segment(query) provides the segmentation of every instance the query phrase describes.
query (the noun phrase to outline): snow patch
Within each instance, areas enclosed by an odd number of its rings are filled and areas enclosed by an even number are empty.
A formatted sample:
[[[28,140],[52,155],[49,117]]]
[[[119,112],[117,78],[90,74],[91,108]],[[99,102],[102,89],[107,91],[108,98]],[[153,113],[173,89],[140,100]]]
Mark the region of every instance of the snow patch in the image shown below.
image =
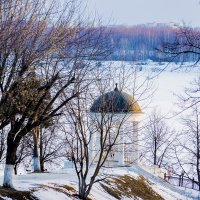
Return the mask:
[[[45,189],[47,190],[42,190],[35,192],[34,193],[34,197],[35,195],[38,199],[43,200],[48,200],[46,199],[51,200],[71,200],[71,198],[66,196],[65,194],[59,192],[53,191],[49,189]]]
[[[8,197],[4,197],[0,195],[0,198],[4,200],[12,200],[12,199]]]

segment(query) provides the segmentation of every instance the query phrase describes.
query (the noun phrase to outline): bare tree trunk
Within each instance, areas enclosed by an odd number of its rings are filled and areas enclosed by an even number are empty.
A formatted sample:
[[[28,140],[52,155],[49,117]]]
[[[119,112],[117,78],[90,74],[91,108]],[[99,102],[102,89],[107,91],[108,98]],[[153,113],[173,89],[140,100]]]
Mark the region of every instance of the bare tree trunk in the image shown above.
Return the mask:
[[[17,175],[17,164],[15,164],[14,167],[14,174]]]
[[[157,141],[155,136],[154,138],[154,165],[158,164],[157,163]]]
[[[42,127],[40,126],[39,132],[40,131],[39,135],[40,139],[40,150],[39,148],[40,152],[40,162],[41,172],[42,172],[46,171],[44,169],[44,162],[42,158],[43,146],[43,140],[42,139],[43,135],[42,131]]]
[[[34,172],[41,172],[40,162],[39,155],[39,144],[38,146],[39,140],[39,128],[37,127],[33,129],[33,134],[34,144],[33,159]]]
[[[199,167],[200,163],[199,165],[199,160],[198,158],[197,165],[197,172],[198,184],[198,188],[200,192],[200,168]]]
[[[86,188],[86,184],[84,182],[84,185],[83,183],[79,189],[79,198],[85,200],[87,197],[88,196]]]
[[[14,188],[13,185],[13,181],[14,167],[16,159],[16,154],[17,148],[18,146],[16,142],[13,142],[13,138],[9,136],[8,135],[7,144],[7,149],[6,160],[6,164],[4,170],[4,174],[3,187],[10,188]]]
[[[199,182],[198,186],[199,192],[200,190],[200,161],[199,163],[200,155],[200,148],[199,150],[200,146],[200,142],[199,129],[199,115],[196,115],[197,125],[196,129],[198,130],[196,130],[197,136],[196,134],[197,142],[197,147],[196,151],[197,149],[197,153],[196,157],[197,163],[196,168],[197,172],[198,184]]]
[[[44,166],[44,164],[42,160],[40,163],[41,168],[41,172],[44,172],[45,171]]]

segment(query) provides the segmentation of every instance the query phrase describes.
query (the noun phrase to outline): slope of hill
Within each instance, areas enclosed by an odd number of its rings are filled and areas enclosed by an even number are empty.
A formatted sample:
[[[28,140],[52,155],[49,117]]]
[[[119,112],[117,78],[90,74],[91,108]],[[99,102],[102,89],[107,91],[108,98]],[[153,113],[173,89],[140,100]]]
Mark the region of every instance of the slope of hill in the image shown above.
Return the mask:
[[[157,177],[138,166],[133,167],[125,168],[114,168],[106,169],[102,170],[101,175],[109,177],[102,182],[95,185],[94,186],[88,200],[110,200],[121,199],[160,200],[190,200],[200,199],[199,191],[186,190],[183,188],[178,188],[171,185],[162,179]],[[16,190],[3,189],[2,187],[0,190],[0,199],[9,200],[15,199],[20,200],[24,199],[29,200],[70,200],[77,199],[74,195],[77,191],[77,179],[73,169],[61,169],[63,170],[53,171],[48,173],[40,174],[27,174],[19,175],[14,177],[14,185],[16,186]],[[1,178],[2,181],[2,175]]]

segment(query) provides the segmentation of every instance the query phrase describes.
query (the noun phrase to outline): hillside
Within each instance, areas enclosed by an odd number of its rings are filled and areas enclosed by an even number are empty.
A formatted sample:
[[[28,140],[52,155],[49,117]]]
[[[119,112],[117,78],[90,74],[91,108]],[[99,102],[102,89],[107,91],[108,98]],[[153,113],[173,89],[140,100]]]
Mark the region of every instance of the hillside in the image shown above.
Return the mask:
[[[131,167],[129,168],[125,168],[105,169],[101,172],[101,176],[107,176],[108,178],[94,186],[88,200],[112,200],[119,199],[162,200],[180,200],[199,199],[200,197],[198,191],[194,191],[187,189],[174,187],[162,179],[157,177],[150,173],[139,167]],[[0,189],[0,200],[10,200],[15,199],[20,200],[24,199],[29,200],[53,200],[57,199],[62,200],[71,200],[76,199],[75,195],[77,190],[77,179],[73,169],[61,169],[63,170],[53,171],[48,173],[40,174],[24,174],[18,175],[14,177],[14,183],[16,187],[16,191],[8,189]],[[0,177],[2,182],[2,175],[1,177]]]

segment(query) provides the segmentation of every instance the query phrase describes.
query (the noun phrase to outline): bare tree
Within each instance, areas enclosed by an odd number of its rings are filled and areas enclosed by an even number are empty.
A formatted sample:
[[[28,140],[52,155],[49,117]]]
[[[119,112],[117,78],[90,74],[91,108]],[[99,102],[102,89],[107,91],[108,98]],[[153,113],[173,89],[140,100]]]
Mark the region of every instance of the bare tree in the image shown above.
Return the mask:
[[[75,104],[76,105],[70,104],[67,109],[69,114],[66,119],[71,125],[71,132],[65,129],[67,140],[68,148],[71,147],[68,151],[71,159],[75,167],[76,173],[78,177],[79,183],[79,191],[78,196],[82,199],[86,199],[89,194],[94,183],[98,182],[102,180],[102,178],[97,177],[101,168],[102,168],[106,161],[109,155],[113,149],[120,131],[121,123],[119,123],[118,129],[116,134],[114,134],[114,130],[112,126],[114,114],[110,114],[113,115],[108,117],[103,111],[100,115],[97,121],[97,115],[93,120],[87,109],[82,109],[87,107],[88,99],[86,96],[90,94],[86,92],[86,93],[79,98]],[[91,151],[90,147],[92,138],[97,132],[99,141],[97,144],[100,148],[96,154],[92,159],[90,150]],[[95,160],[97,161],[94,170],[87,184],[88,174],[92,164],[94,164]]]
[[[47,168],[47,166],[52,164],[55,165],[60,165],[61,161],[64,157],[64,145],[65,143],[63,142],[64,138],[62,134],[59,133],[58,122],[57,122],[48,128],[40,127],[40,142],[39,146],[40,156],[40,160],[41,172],[44,172]],[[44,166],[47,165],[46,167]]]
[[[94,184],[105,179],[107,176],[101,174],[101,169],[109,163],[109,160],[121,153],[125,145],[124,135],[120,132],[123,125],[128,120],[130,116],[128,113],[131,109],[135,114],[142,112],[136,100],[128,96],[121,91],[126,88],[127,79],[132,82],[131,88],[135,95],[137,94],[141,98],[145,98],[142,94],[142,84],[146,85],[145,90],[147,92],[147,85],[149,86],[147,82],[140,82],[140,91],[136,86],[137,84],[135,70],[132,70],[132,75],[126,76],[127,71],[117,69],[114,67],[107,66],[95,69],[90,73],[92,74],[85,83],[87,86],[84,91],[75,99],[74,99],[68,103],[65,110],[66,112],[65,123],[62,123],[62,131],[66,133],[67,153],[68,160],[71,160],[75,168],[76,173],[78,177],[79,186],[78,197],[82,199],[86,199],[90,192]],[[78,92],[81,88],[82,82],[80,82],[75,87]],[[130,100],[129,103],[124,103],[125,96]],[[115,81],[120,84],[115,86]],[[118,160],[121,160],[120,155]]]
[[[16,176],[17,174],[17,172],[19,165],[23,163],[23,162],[27,162],[27,160],[31,160],[32,158],[32,151],[31,147],[32,143],[31,134],[27,135],[21,140],[18,150],[17,148],[16,157],[16,158],[14,166],[14,172]]]
[[[200,100],[200,78],[198,77],[191,83],[190,87],[186,88],[183,96],[179,96],[179,104],[181,108],[181,113],[186,110],[192,109],[192,114],[187,116],[183,119],[184,125],[185,130],[182,131],[179,136],[177,142],[178,143],[174,148],[174,154],[177,159],[178,168],[179,168],[190,178],[193,176],[197,176],[199,182],[199,143],[199,112],[198,107]],[[170,61],[176,60],[177,57],[181,57],[183,62],[189,60],[187,59],[194,61],[191,67],[199,67],[200,55],[200,33],[199,29],[183,26],[185,27],[177,27],[176,32],[176,36],[173,42],[168,43],[164,43],[161,51],[170,58]]]
[[[174,131],[170,129],[165,120],[164,116],[163,116],[156,110],[155,110],[150,114],[148,122],[144,125],[143,132],[143,140],[144,144],[143,151],[144,160],[150,164],[156,165],[159,167],[168,165],[170,160],[169,157],[169,152],[172,146],[172,144],[175,138],[175,133]]]
[[[38,0],[34,1],[30,0],[9,0],[7,1],[1,1],[0,6],[0,99],[0,128],[8,127],[7,140],[6,167],[5,166],[3,187],[13,187],[12,180],[13,169],[16,159],[16,152],[22,139],[32,130],[51,118],[61,114],[60,111],[68,102],[77,96],[77,92],[74,89],[74,85],[77,81],[78,76],[82,81],[90,66],[91,60],[103,55],[105,55],[105,51],[101,48],[104,44],[102,40],[102,29],[98,29],[92,28],[92,22],[88,25],[82,21],[79,15],[80,8],[76,1],[66,1],[61,7],[54,1]],[[40,85],[34,84],[30,88],[25,84],[27,79],[31,78],[30,69],[34,69],[35,74],[40,81]],[[87,60],[86,64],[80,68],[78,64],[82,60]],[[60,96],[64,91],[66,94],[65,99],[60,100]],[[46,98],[50,92],[51,96],[46,103]],[[23,88],[24,93],[18,92]]]
[[[176,61],[176,57],[180,59],[181,56],[183,62],[188,60],[193,60],[195,65],[196,64],[199,62],[200,58],[200,33],[198,29],[195,29],[190,27],[182,26],[183,27],[179,26],[174,29],[175,35],[174,40],[171,42],[167,42],[163,43],[162,47],[160,50],[166,57],[166,55],[169,57],[170,61]]]
[[[198,107],[198,103],[195,107],[191,108],[192,112],[188,115],[186,116],[182,119],[184,127],[183,128],[178,137],[178,139],[175,146],[174,147],[174,158],[177,160],[176,165],[179,170],[180,171],[184,172],[185,176],[192,180],[193,178],[197,178],[199,184],[200,182],[200,113]],[[199,191],[200,189],[200,183],[199,185]]]
[[[63,146],[64,146],[63,138],[61,134],[59,134],[57,125],[51,124],[51,126],[49,127],[45,127],[41,125],[40,126],[38,130],[41,133],[37,133],[39,138],[38,140],[37,138],[37,146],[35,141],[35,139],[31,133],[27,135],[21,140],[19,148],[17,149],[16,158],[15,162],[14,169],[15,174],[17,174],[17,170],[20,164],[27,162],[31,163],[32,158],[34,158],[35,158],[35,151],[37,151],[37,155],[39,158],[39,165],[36,165],[41,167],[41,171],[35,171],[39,169],[38,168],[33,168],[34,173],[35,172],[45,172],[50,165],[60,165],[60,162],[62,158],[64,158]],[[33,159],[33,166],[35,167],[35,163],[34,162],[35,160]],[[45,167],[46,164],[46,169]]]

